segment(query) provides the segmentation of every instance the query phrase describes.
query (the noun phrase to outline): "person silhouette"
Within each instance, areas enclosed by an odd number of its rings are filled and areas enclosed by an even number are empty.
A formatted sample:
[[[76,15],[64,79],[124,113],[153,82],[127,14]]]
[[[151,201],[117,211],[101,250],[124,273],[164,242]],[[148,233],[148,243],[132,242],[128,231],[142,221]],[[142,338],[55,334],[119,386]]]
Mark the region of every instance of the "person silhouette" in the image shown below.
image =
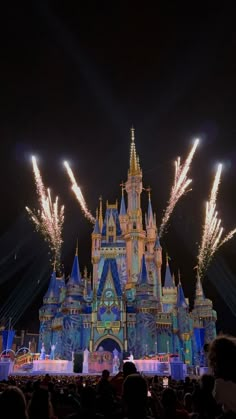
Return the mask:
[[[53,360],[55,359],[55,351],[56,345],[54,344],[52,344],[51,347],[50,359]]]
[[[42,341],[41,353],[40,354],[40,358],[38,359],[42,360],[45,360],[46,354],[44,343]]]

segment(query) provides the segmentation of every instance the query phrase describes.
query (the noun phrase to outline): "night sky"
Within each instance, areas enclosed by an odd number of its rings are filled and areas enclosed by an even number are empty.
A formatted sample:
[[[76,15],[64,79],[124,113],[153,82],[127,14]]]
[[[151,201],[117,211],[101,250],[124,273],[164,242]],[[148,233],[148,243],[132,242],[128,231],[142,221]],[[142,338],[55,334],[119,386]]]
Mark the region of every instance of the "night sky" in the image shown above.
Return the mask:
[[[27,217],[25,206],[38,207],[30,157],[35,153],[46,186],[51,186],[54,196],[58,194],[65,207],[64,245],[62,258],[66,275],[70,273],[77,237],[81,271],[86,264],[90,271],[90,236],[92,226],[84,217],[71,191],[69,182],[62,164],[65,159],[69,161],[91,211],[95,213],[100,195],[111,203],[120,198],[120,183],[127,179],[130,143],[130,127],[134,125],[136,132],[136,146],[143,172],[144,187],[151,186],[153,207],[159,223],[168,199],[174,173],[173,161],[179,155],[185,158],[195,137],[201,137],[201,142],[192,165],[193,190],[180,201],[171,219],[168,232],[163,238],[162,248],[169,253],[171,269],[175,272],[180,268],[185,294],[192,300],[194,289],[194,271],[203,222],[205,203],[211,187],[217,163],[221,161],[224,165],[218,200],[218,209],[226,231],[235,227],[236,151],[235,141],[236,129],[235,115],[236,95],[236,39],[234,14],[227,2],[227,7],[209,7],[207,2],[190,11],[191,2],[179,6],[179,2],[153,2],[139,8],[130,2],[80,2],[76,1],[52,2],[41,0],[33,2],[12,2],[2,8],[1,34],[0,95],[0,188],[1,192],[0,221],[0,319],[4,324],[13,315],[15,327],[38,331],[38,310],[50,276],[48,248]],[[218,312],[218,330],[236,334],[236,312],[231,307],[236,304],[236,238],[220,249],[204,281],[204,291],[211,297]],[[11,303],[6,313],[1,313],[1,309],[11,296]],[[20,298],[26,291],[30,293],[26,303]],[[227,288],[233,301],[228,305]],[[148,197],[143,193],[144,211]]]

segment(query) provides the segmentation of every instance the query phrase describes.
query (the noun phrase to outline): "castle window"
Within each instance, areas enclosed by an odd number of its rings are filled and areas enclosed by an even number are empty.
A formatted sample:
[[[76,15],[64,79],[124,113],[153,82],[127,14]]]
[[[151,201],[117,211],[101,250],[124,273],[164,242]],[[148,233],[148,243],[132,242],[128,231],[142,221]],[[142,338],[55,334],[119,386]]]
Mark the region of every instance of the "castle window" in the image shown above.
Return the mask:
[[[133,229],[135,230],[137,226],[136,227],[136,222],[134,222],[133,225]]]
[[[109,243],[113,243],[113,236],[109,236]]]
[[[113,233],[114,229],[113,226],[109,226],[108,229],[109,232],[112,233]]]

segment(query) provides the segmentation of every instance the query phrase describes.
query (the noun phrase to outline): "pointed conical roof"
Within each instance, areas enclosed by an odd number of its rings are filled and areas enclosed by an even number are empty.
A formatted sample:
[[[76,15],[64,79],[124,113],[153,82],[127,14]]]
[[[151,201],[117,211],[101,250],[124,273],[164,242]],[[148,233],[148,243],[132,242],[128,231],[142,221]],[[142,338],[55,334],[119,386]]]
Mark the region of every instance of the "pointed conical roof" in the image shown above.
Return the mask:
[[[202,285],[198,269],[197,270],[197,278],[196,285],[195,296],[195,300],[196,298],[200,299],[204,299],[205,298]]]
[[[149,194],[148,205],[148,209],[147,220],[148,224],[153,224],[154,220],[152,206],[151,202],[151,198],[150,189],[149,190]]]
[[[181,282],[179,282],[177,294],[177,308],[187,308],[188,306],[185,300],[185,298]]]
[[[113,281],[115,290],[118,297],[122,297],[122,292],[118,270],[116,259],[112,258],[106,258],[104,262],[103,268],[99,285],[97,292],[97,296],[101,298],[102,294],[106,281],[109,270],[110,269],[111,274]]]
[[[73,263],[71,274],[67,284],[68,285],[74,284],[75,285],[80,285],[82,284],[80,270],[79,265],[78,252],[78,248],[77,246],[76,252]]]
[[[56,273],[55,269],[54,269],[51,275],[50,281],[49,284],[48,289],[44,297],[44,298],[48,298],[54,294],[56,286]]]
[[[98,214],[97,214],[94,227],[93,234],[100,234],[100,230],[98,218]]]
[[[159,236],[157,235],[154,247],[154,250],[162,249],[162,248],[160,244]]]
[[[174,288],[175,286],[174,279],[171,274],[168,260],[168,254],[166,257],[166,267],[165,276],[164,287],[167,288]]]
[[[142,258],[141,268],[140,273],[139,282],[140,286],[142,284],[146,284],[148,283],[147,268],[146,269],[145,255],[143,255]]]
[[[98,219],[100,232],[102,231],[103,223],[102,207],[102,198],[100,195],[99,202],[99,215]]]
[[[123,216],[127,215],[126,214],[126,209],[124,197],[124,190],[122,186],[122,195],[120,209],[120,214],[118,215]]]
[[[131,175],[135,175],[140,174],[140,170],[139,161],[137,157],[136,151],[135,140],[135,131],[133,127],[131,129],[131,138],[130,157],[130,163],[129,174]]]
[[[61,288],[65,287],[65,283],[63,278],[61,277],[57,278],[55,269],[54,269],[51,275],[51,276],[48,288],[43,300],[45,304],[55,303],[59,302],[60,296]]]

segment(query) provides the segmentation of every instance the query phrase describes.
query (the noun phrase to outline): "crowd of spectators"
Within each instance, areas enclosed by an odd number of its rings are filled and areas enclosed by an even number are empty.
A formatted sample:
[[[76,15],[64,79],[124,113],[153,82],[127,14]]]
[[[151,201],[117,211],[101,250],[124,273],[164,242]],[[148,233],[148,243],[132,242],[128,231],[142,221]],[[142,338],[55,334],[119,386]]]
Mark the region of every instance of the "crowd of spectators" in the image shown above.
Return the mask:
[[[205,374],[198,378],[186,377],[184,381],[174,381],[171,377],[147,376],[137,372],[134,362],[124,362],[123,369],[117,375],[111,377],[109,371],[104,370],[101,376],[51,376],[47,374],[43,376],[10,376],[7,381],[0,382],[0,414],[3,419],[121,419],[145,419],[149,418],[164,419],[236,419],[236,339],[225,336],[219,336],[210,344],[208,355],[211,374]]]

